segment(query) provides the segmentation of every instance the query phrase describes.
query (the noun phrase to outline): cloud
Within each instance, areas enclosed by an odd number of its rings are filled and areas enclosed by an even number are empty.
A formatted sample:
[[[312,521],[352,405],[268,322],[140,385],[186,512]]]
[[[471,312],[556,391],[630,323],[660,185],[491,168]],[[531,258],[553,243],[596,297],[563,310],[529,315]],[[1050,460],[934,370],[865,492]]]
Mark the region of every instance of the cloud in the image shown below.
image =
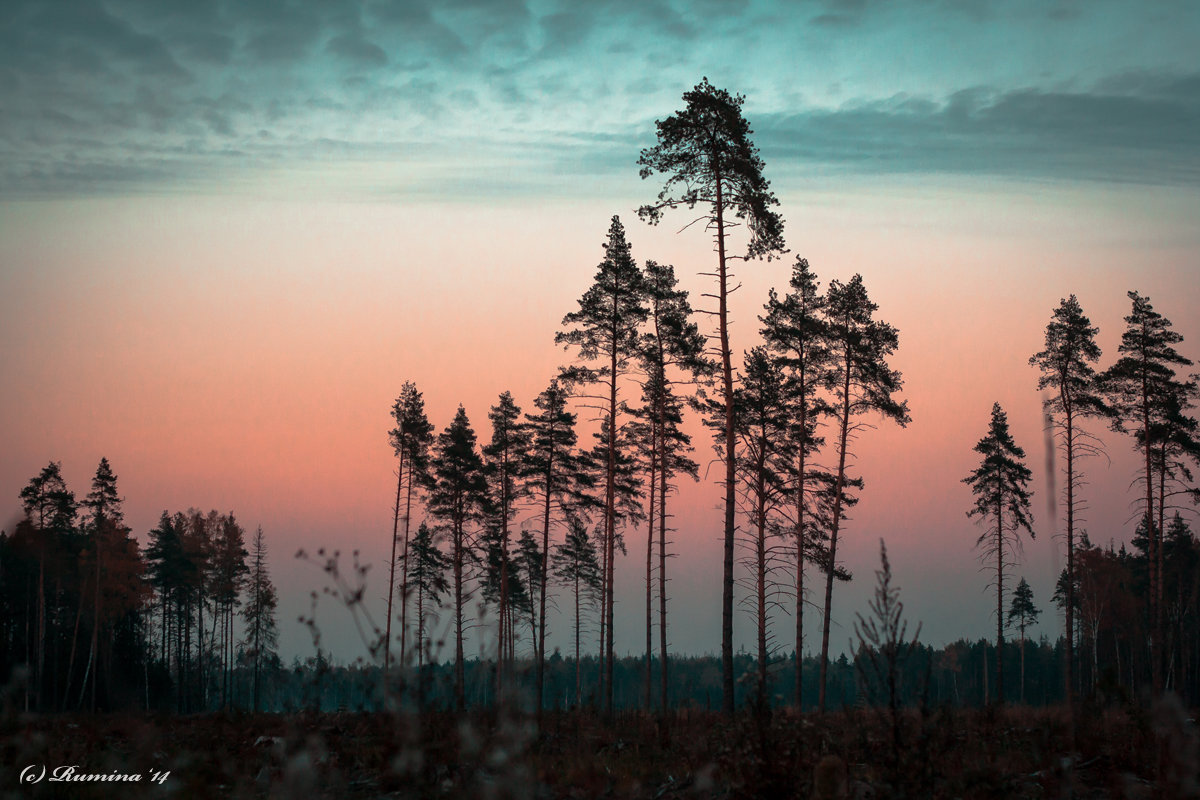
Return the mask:
[[[957,92],[941,100],[904,96],[824,110],[764,115],[754,121],[761,150],[775,160],[798,164],[824,164],[858,172],[995,174],[1025,177],[1200,185],[1200,75],[1156,76],[1142,75],[1114,76],[1092,92],[1065,92],[1028,88],[1006,91],[981,87]]]

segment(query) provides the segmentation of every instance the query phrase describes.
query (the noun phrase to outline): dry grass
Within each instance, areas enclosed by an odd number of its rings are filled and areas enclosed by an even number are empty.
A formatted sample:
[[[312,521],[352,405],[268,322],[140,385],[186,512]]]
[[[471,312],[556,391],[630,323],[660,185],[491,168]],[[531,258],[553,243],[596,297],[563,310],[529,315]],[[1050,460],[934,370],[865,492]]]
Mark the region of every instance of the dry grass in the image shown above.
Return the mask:
[[[27,717],[6,715],[0,754],[6,775],[0,794],[17,797],[112,797],[113,784],[18,784],[17,775],[26,764],[77,764],[89,773],[171,771],[164,785],[120,793],[132,796],[271,798],[311,797],[620,798],[810,798],[819,761],[848,797],[1075,798],[1152,797],[1156,775],[1164,775],[1160,796],[1183,797],[1195,788],[1196,727],[1177,709],[1152,714],[1131,710],[1081,711],[1076,753],[1072,758],[1068,722],[1062,710],[939,711],[924,717],[910,711],[904,719],[905,746],[897,769],[885,765],[888,732],[870,709],[798,716],[776,711],[771,720],[741,716],[731,721],[712,713],[680,712],[667,721],[631,711],[606,722],[590,712],[548,713],[540,736],[530,719],[494,713],[405,715],[346,713],[313,715],[219,714],[188,717],[119,715]]]

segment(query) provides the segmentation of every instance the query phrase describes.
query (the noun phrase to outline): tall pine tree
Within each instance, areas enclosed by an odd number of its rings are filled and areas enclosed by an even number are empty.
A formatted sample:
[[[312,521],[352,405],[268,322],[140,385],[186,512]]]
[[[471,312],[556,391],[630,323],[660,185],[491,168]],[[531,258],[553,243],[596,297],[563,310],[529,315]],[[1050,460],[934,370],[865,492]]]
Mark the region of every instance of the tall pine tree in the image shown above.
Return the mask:
[[[682,96],[687,107],[656,123],[658,144],[641,152],[638,162],[643,180],[657,173],[667,178],[655,202],[641,207],[638,216],[654,225],[660,221],[666,208],[701,206],[717,252],[717,326],[718,354],[722,369],[723,410],[723,451],[726,455],[722,617],[722,706],[727,715],[734,710],[733,644],[733,614],[736,484],[735,467],[734,380],[729,330],[730,260],[770,257],[784,250],[782,218],[773,209],[778,203],[763,175],[763,163],[750,137],[752,132],[741,111],[745,98],[714,87],[706,79]],[[744,257],[727,252],[729,229],[743,224],[750,234]]]

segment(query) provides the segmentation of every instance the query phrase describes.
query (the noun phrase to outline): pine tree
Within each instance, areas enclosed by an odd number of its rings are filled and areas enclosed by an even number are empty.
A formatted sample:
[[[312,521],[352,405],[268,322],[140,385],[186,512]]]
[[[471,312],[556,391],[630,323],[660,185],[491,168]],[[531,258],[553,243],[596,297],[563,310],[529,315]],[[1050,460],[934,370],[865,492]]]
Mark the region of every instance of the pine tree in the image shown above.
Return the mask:
[[[729,331],[728,303],[730,271],[728,262],[738,257],[727,253],[728,229],[744,223],[750,235],[745,258],[771,257],[784,250],[782,218],[771,208],[778,203],[762,173],[763,163],[749,137],[752,132],[741,111],[745,98],[714,87],[705,79],[682,97],[687,107],[668,118],[656,122],[658,143],[642,151],[638,160],[643,180],[657,173],[667,177],[655,203],[640,207],[638,216],[654,225],[661,220],[665,209],[685,206],[692,210],[698,203],[706,210],[702,218],[714,237],[717,253],[718,347],[722,370],[724,438],[722,451],[726,454],[722,624],[722,700],[724,713],[732,714],[734,706],[733,650],[733,607],[736,483],[735,470],[736,441],[733,402],[734,382]]]
[[[235,610],[240,603],[239,597],[250,571],[246,561],[249,554],[245,547],[243,530],[232,513],[223,516],[215,544],[213,564],[214,570],[213,581],[214,619],[219,619],[222,631],[220,660],[221,668],[221,706],[228,707],[231,703],[234,630],[233,625]]]
[[[617,480],[618,463],[622,457],[618,447],[620,424],[619,379],[630,370],[629,362],[639,353],[638,329],[647,317],[644,278],[633,258],[620,219],[613,216],[604,246],[605,256],[598,268],[593,284],[579,300],[579,309],[564,316],[562,325],[567,329],[556,334],[555,341],[565,347],[577,347],[582,362],[598,362],[598,367],[577,365],[564,371],[564,378],[571,384],[603,384],[607,392],[599,403],[607,439],[603,446],[603,462],[605,466],[605,554],[604,625],[606,632],[602,693],[606,710],[611,713],[613,696],[614,548],[617,540],[618,497]]]
[[[1178,353],[1174,348],[1184,337],[1171,329],[1171,322],[1154,310],[1148,298],[1131,290],[1132,312],[1124,318],[1127,326],[1118,349],[1121,355],[1117,362],[1104,372],[1100,380],[1113,414],[1112,428],[1117,432],[1133,431],[1138,448],[1144,455],[1144,516],[1149,537],[1150,613],[1153,631],[1151,639],[1152,680],[1154,692],[1161,692],[1163,686],[1162,665],[1163,656],[1162,575],[1161,532],[1155,524],[1153,430],[1162,420],[1167,398],[1176,379],[1176,367],[1191,366],[1192,362]]]
[[[1074,658],[1073,618],[1075,603],[1072,593],[1075,585],[1074,572],[1075,525],[1080,502],[1075,491],[1083,477],[1078,471],[1078,458],[1098,452],[1098,443],[1078,426],[1082,419],[1105,415],[1107,411],[1100,396],[1096,374],[1092,366],[1102,354],[1094,340],[1098,330],[1083,313],[1074,294],[1056,308],[1045,333],[1045,349],[1031,357],[1030,364],[1039,368],[1038,389],[1052,391],[1043,403],[1064,454],[1067,556],[1066,645],[1065,694],[1069,709],[1072,705]]]
[[[569,388],[553,379],[549,386],[535,399],[536,413],[526,414],[525,424],[528,440],[520,467],[522,491],[531,498],[541,518],[541,553],[551,552],[550,539],[551,526],[558,520],[576,513],[585,512],[596,504],[588,493],[596,484],[588,469],[595,466],[577,452],[576,415],[568,411]],[[542,558],[540,572],[531,578],[529,599],[537,601],[537,628],[534,632],[534,658],[536,662],[536,692],[539,715],[544,698],[546,613],[549,562]]]
[[[828,407],[817,391],[825,383],[830,364],[829,330],[824,315],[825,299],[819,294],[819,283],[806,258],[797,257],[789,283],[790,291],[781,300],[772,288],[766,307],[767,315],[761,318],[764,343],[780,358],[788,373],[793,390],[789,402],[792,414],[792,448],[796,461],[791,471],[792,495],[790,518],[795,539],[795,651],[797,662],[794,693],[796,709],[801,709],[803,693],[803,671],[800,666],[804,650],[805,562],[808,555],[818,544],[813,532],[815,527],[814,512],[810,510],[821,487],[830,485],[830,475],[814,468],[812,460],[825,441],[817,433],[819,420]]]
[[[601,574],[594,541],[589,537],[585,522],[577,516],[571,518],[564,542],[555,546],[552,557],[554,574],[564,584],[572,587],[574,614],[575,674],[575,703],[578,707],[582,701],[581,646],[581,606],[583,593],[599,595],[601,587]]]
[[[890,368],[885,360],[898,348],[898,333],[894,327],[872,317],[879,306],[869,300],[861,275],[855,275],[847,285],[832,280],[826,298],[826,314],[831,355],[826,385],[832,395],[829,411],[836,421],[837,433],[836,453],[838,464],[832,489],[833,506],[829,527],[829,552],[827,561],[818,707],[825,710],[826,685],[833,582],[837,568],[836,552],[843,516],[845,493],[849,480],[847,476],[849,447],[867,424],[857,418],[869,412],[874,412],[904,427],[910,420],[906,401],[898,402],[892,397],[903,385],[900,373]]]
[[[673,387],[709,380],[715,371],[715,366],[705,355],[705,341],[692,317],[693,312],[686,291],[679,289],[672,265],[647,261],[644,269],[648,312],[646,331],[642,334],[640,362],[645,376],[643,387],[643,405],[638,414],[642,421],[641,445],[648,467],[648,500],[646,599],[646,705],[650,703],[652,644],[652,625],[653,547],[656,522],[659,542],[658,576],[661,702],[664,711],[669,703],[666,596],[667,520],[667,498],[674,477],[682,473],[698,480],[698,465],[688,455],[692,450],[690,437],[681,428],[683,399]]]
[[[32,683],[34,693],[33,706],[38,711],[44,710],[43,694],[46,689],[45,658],[47,635],[47,615],[46,582],[47,562],[57,559],[62,549],[62,540],[71,534],[74,528],[78,505],[73,492],[68,489],[61,473],[61,463],[51,461],[19,493],[26,519],[34,526],[38,571],[36,597],[36,626],[33,634],[36,638],[36,653]],[[52,681],[56,681],[58,676],[51,676]]]
[[[1008,613],[1008,622],[1016,621],[1020,636],[1020,700],[1023,704],[1025,700],[1025,632],[1027,627],[1035,623],[1041,612],[1034,604],[1032,590],[1023,576],[1014,591]]]
[[[515,403],[510,393],[506,391],[500,395],[498,402],[488,413],[492,426],[492,439],[483,449],[485,471],[495,506],[495,513],[490,520],[499,548],[497,657],[496,670],[497,696],[503,696],[505,684],[505,674],[508,669],[504,651],[507,635],[506,624],[511,615],[509,609],[509,526],[518,509],[518,504],[525,493],[525,488],[519,480],[526,453],[530,445],[530,433],[520,418],[521,410]]]
[[[243,643],[252,664],[252,710],[257,713],[260,709],[261,693],[261,674],[265,665],[278,662],[277,599],[276,590],[269,575],[265,537],[261,525],[256,530],[252,543],[248,581],[246,586],[247,602],[243,611],[246,638]]]
[[[753,615],[756,625],[758,658],[754,708],[757,713],[765,713],[769,707],[768,665],[770,658],[768,642],[774,640],[770,633],[768,596],[774,593],[775,549],[768,541],[777,528],[776,511],[787,495],[787,476],[792,460],[788,401],[791,391],[781,363],[760,346],[746,354],[742,384],[735,392],[735,415],[741,451],[737,459],[740,491],[750,522],[750,547],[752,554],[747,561],[753,577]]]
[[[470,598],[466,585],[468,566],[472,556],[474,542],[469,526],[484,516],[489,509],[483,464],[476,446],[476,437],[463,407],[459,406],[456,415],[450,425],[438,436],[431,465],[431,481],[428,496],[428,505],[431,513],[445,524],[450,536],[454,597],[455,631],[455,709],[460,712],[465,709],[465,681],[463,639],[465,602]]]
[[[433,427],[426,418],[422,396],[413,382],[405,382],[391,412],[398,426],[389,432],[389,440],[399,460],[389,575],[388,598],[384,637],[384,666],[385,686],[390,665],[391,627],[393,616],[393,596],[395,588],[396,550],[400,538],[400,521],[402,517],[404,526],[400,564],[401,568],[400,661],[403,665],[406,660],[408,589],[408,550],[414,490],[428,479],[429,450],[433,439]],[[404,497],[403,513],[401,509],[402,493]]]
[[[1016,563],[1020,550],[1020,530],[1024,529],[1033,537],[1030,507],[1031,492],[1027,488],[1032,473],[1024,463],[1025,452],[1012,440],[1005,411],[995,402],[988,432],[973,449],[983,457],[981,465],[962,481],[971,486],[975,501],[967,516],[991,522],[975,543],[981,551],[981,559],[986,563],[995,559],[997,602],[996,681],[998,704],[1004,704],[1003,658],[1004,630],[1004,583],[1005,567]]]
[[[450,589],[446,574],[452,565],[452,559],[439,549],[437,533],[422,521],[410,544],[411,567],[409,572],[410,586],[415,595],[417,618],[416,629],[417,667],[417,696],[418,708],[423,709],[425,704],[426,681],[424,673],[426,660],[432,661],[431,647],[426,635],[426,623],[430,610],[442,607],[442,598]]]

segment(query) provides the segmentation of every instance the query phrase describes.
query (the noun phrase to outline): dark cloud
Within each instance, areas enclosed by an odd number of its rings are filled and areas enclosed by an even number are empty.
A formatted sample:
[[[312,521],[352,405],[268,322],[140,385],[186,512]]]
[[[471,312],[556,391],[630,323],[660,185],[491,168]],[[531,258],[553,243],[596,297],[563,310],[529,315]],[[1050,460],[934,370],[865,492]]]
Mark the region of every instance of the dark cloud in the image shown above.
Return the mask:
[[[334,37],[328,41],[326,48],[329,52],[357,65],[367,67],[382,67],[387,65],[388,59],[383,49],[376,44],[357,34],[344,34]]]
[[[1117,93],[1101,88],[1091,93],[1051,92],[1032,88],[1004,92],[983,88],[960,91],[940,102],[921,98],[901,97],[828,111],[767,115],[755,120],[761,149],[777,161],[832,164],[859,171],[927,173],[932,172],[1000,174],[1036,178],[1132,181],[1159,184],[1200,184],[1200,75],[1154,77],[1143,75],[1118,77],[1106,82],[1106,86],[1138,87],[1137,93]]]

